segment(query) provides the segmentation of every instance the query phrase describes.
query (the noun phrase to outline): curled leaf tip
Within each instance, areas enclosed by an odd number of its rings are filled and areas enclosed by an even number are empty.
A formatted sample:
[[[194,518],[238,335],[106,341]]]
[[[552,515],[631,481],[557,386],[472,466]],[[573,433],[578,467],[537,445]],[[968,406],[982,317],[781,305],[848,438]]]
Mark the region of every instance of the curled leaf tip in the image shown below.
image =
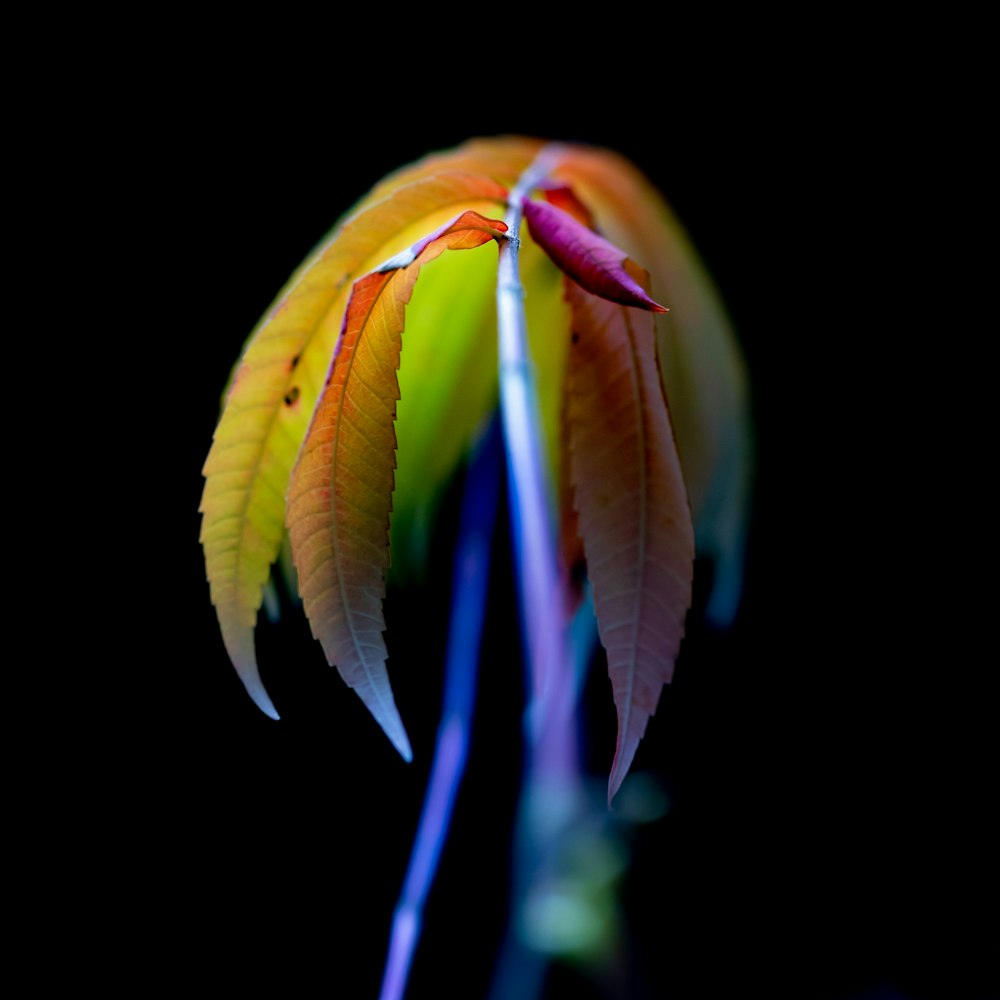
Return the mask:
[[[270,718],[276,721],[280,721],[280,716],[265,691],[262,688],[257,692],[247,690],[251,697],[257,706],[266,715]]]
[[[258,676],[254,677],[249,677],[240,672],[241,678],[248,694],[258,708],[270,718],[277,721],[280,717]]]
[[[477,231],[486,233],[492,238],[498,240],[505,237],[508,227],[502,220],[490,219],[472,210],[467,210],[437,229],[428,234],[416,243],[385,261],[376,268],[374,273],[384,274],[410,266],[432,244],[457,231]]]
[[[255,653],[253,634],[251,630],[226,628],[223,632],[223,638],[227,653],[248,695],[259,709],[266,715],[275,720],[279,720],[280,716],[269,697],[261,679]]]

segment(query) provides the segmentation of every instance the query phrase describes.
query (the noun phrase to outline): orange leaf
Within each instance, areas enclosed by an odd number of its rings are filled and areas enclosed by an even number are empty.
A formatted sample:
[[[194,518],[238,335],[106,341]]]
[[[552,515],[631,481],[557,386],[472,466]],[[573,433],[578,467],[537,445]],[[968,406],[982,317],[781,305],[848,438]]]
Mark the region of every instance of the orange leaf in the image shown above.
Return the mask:
[[[609,782],[609,803],[626,775],[650,716],[655,712],[662,686],[670,681],[683,634],[685,615],[690,604],[694,553],[694,539],[687,496],[655,358],[653,314],[610,302],[566,281],[573,319],[567,389],[571,476],[601,641],[605,648],[618,718],[618,742]],[[632,273],[648,287],[648,276],[636,267]]]
[[[431,154],[392,173],[372,189],[362,204],[384,196],[386,192],[420,178],[437,175],[443,172],[462,172],[489,177],[507,186],[512,186],[534,160],[545,144],[540,140],[516,136],[506,136],[494,138],[470,140],[453,149]]]
[[[384,574],[388,566],[388,532],[394,476],[396,439],[394,429],[405,305],[409,302],[421,265],[446,250],[478,247],[507,229],[505,224],[468,211],[354,284],[344,319],[339,345],[292,477],[288,497],[287,522],[301,594],[314,636],[321,642],[329,663],[336,666],[346,683],[356,691],[404,758],[412,758],[409,743],[392,695],[385,663],[387,653],[383,637]]]
[[[372,267],[404,229],[450,206],[462,207],[477,200],[505,201],[506,189],[488,176],[443,170],[387,187],[378,198],[370,198],[346,220],[293,277],[252,334],[236,372],[204,469],[206,480],[200,508],[203,514],[201,533],[208,579],[227,651],[251,697],[268,716],[279,717],[259,678],[253,632],[270,568],[278,555],[284,530],[285,497],[292,468],[329,365],[350,284],[359,271]]]

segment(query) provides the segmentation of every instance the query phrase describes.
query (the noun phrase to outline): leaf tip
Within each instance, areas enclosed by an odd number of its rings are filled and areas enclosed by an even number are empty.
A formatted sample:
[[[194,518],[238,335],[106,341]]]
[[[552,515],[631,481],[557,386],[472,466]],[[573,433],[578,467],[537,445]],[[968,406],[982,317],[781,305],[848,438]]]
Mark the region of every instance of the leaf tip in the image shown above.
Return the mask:
[[[223,639],[231,661],[248,694],[258,708],[271,719],[279,720],[280,716],[267,693],[259,674],[254,647],[253,630],[233,629],[227,621],[222,623]]]
[[[629,749],[619,747],[616,753],[609,778],[608,787],[608,809],[613,810],[613,800],[618,793],[627,775],[635,754],[636,746]]]
[[[261,685],[259,693],[249,692],[256,705],[266,715],[270,718],[276,721],[280,721],[280,716],[267,694]]]
[[[633,288],[627,289],[619,300],[623,304],[644,309],[650,312],[664,314],[670,310],[654,300],[640,283],[636,282]],[[630,301],[623,301],[626,297]]]
[[[413,758],[412,750],[404,727],[397,714],[395,722],[391,727],[384,727],[387,735],[403,759],[407,763],[411,763]]]
[[[355,692],[361,699],[380,727],[406,763],[412,762],[413,754],[407,733],[388,685],[388,678],[382,678],[384,687],[380,684],[373,689],[364,685],[355,688]]]
[[[628,297],[632,300],[627,302],[622,300],[622,304],[633,305],[651,312],[664,314],[670,310],[652,298],[650,291],[649,274],[632,259],[626,257],[621,266],[630,280],[627,284]]]
[[[273,719],[277,722],[281,717],[264,688],[264,683],[260,678],[256,662],[250,663],[236,661],[236,671],[253,702],[269,719]]]

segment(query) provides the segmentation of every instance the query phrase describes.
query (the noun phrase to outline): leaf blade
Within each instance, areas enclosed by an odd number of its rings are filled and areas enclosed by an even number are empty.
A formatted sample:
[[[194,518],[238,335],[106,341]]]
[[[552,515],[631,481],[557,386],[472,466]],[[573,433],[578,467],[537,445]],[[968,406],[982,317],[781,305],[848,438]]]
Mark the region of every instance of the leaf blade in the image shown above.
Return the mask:
[[[609,805],[626,775],[650,717],[655,711],[662,686],[670,681],[683,634],[685,615],[690,604],[694,553],[694,539],[686,491],[655,359],[653,316],[648,312],[610,302],[566,281],[573,319],[568,378],[567,420],[570,449],[570,473],[601,640],[606,650],[619,727],[615,756],[609,779]]]
[[[206,573],[226,649],[251,698],[271,718],[279,717],[260,680],[253,634],[269,571],[279,552],[284,530],[285,500],[290,474],[327,370],[327,362],[339,332],[340,318],[353,276],[398,233],[420,219],[451,206],[478,200],[504,201],[507,190],[489,176],[446,170],[413,179],[386,191],[347,218],[292,278],[250,336],[237,369],[203,471],[206,480],[201,502],[202,521],[200,537],[206,560]]]
[[[339,345],[290,481],[286,519],[304,607],[314,636],[321,643],[328,661],[362,700],[406,761],[413,755],[391,691],[386,666],[382,604],[389,561],[388,534],[394,476],[396,440],[394,423],[399,396],[398,373],[406,309],[422,265],[449,248],[464,249],[482,245],[506,229],[503,221],[489,220],[474,212],[465,212],[450,224],[419,241],[414,247],[356,281],[346,310]]]

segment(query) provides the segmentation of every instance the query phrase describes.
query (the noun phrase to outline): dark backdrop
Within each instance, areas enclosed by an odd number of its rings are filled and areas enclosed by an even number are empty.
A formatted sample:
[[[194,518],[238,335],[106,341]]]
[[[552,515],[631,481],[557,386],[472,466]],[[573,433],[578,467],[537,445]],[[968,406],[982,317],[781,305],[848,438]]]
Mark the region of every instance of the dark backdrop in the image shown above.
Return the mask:
[[[216,78],[210,58],[177,65],[155,96],[156,118],[129,160],[149,177],[125,256],[142,276],[142,397],[137,410],[146,432],[126,449],[122,466],[144,483],[150,514],[118,554],[119,586],[136,606],[119,628],[111,727],[100,728],[99,882],[116,902],[97,959],[124,950],[138,959],[131,977],[234,991],[247,985],[295,996],[317,981],[339,997],[375,997],[391,918],[423,792],[437,718],[450,563],[440,559],[428,590],[391,594],[387,607],[393,684],[417,754],[406,768],[332,670],[296,615],[258,632],[265,681],[284,718],[275,724],[252,707],[227,661],[209,600],[198,538],[201,474],[224,381],[245,337],[289,274],[341,213],[390,169],[469,137],[510,131],[611,145],[633,159],[661,188],[694,238],[727,301],[750,365],[760,458],[744,607],[730,636],[714,636],[695,625],[635,764],[664,780],[673,808],[639,834],[624,892],[636,997],[794,996],[824,998],[985,997],[997,994],[983,907],[994,904],[985,820],[986,726],[978,667],[947,677],[947,660],[922,626],[932,615],[914,548],[934,545],[921,514],[922,453],[896,403],[898,331],[875,317],[888,289],[861,266],[869,249],[868,130],[853,124],[836,89],[749,57],[725,71],[715,61],[681,71],[665,59],[648,70],[641,86],[526,73],[516,99],[499,100],[500,67],[468,78],[474,112],[455,105],[463,84],[401,69],[398,85],[374,91],[338,76],[276,85],[257,56]],[[505,550],[499,546],[471,763],[414,968],[413,997],[482,997],[505,923],[510,836],[520,765],[521,676]],[[613,754],[614,722],[606,680],[596,671],[588,691],[592,770],[602,776]],[[585,982],[564,970],[552,979],[547,997],[591,997]],[[169,79],[185,80],[184,97],[173,94]]]

